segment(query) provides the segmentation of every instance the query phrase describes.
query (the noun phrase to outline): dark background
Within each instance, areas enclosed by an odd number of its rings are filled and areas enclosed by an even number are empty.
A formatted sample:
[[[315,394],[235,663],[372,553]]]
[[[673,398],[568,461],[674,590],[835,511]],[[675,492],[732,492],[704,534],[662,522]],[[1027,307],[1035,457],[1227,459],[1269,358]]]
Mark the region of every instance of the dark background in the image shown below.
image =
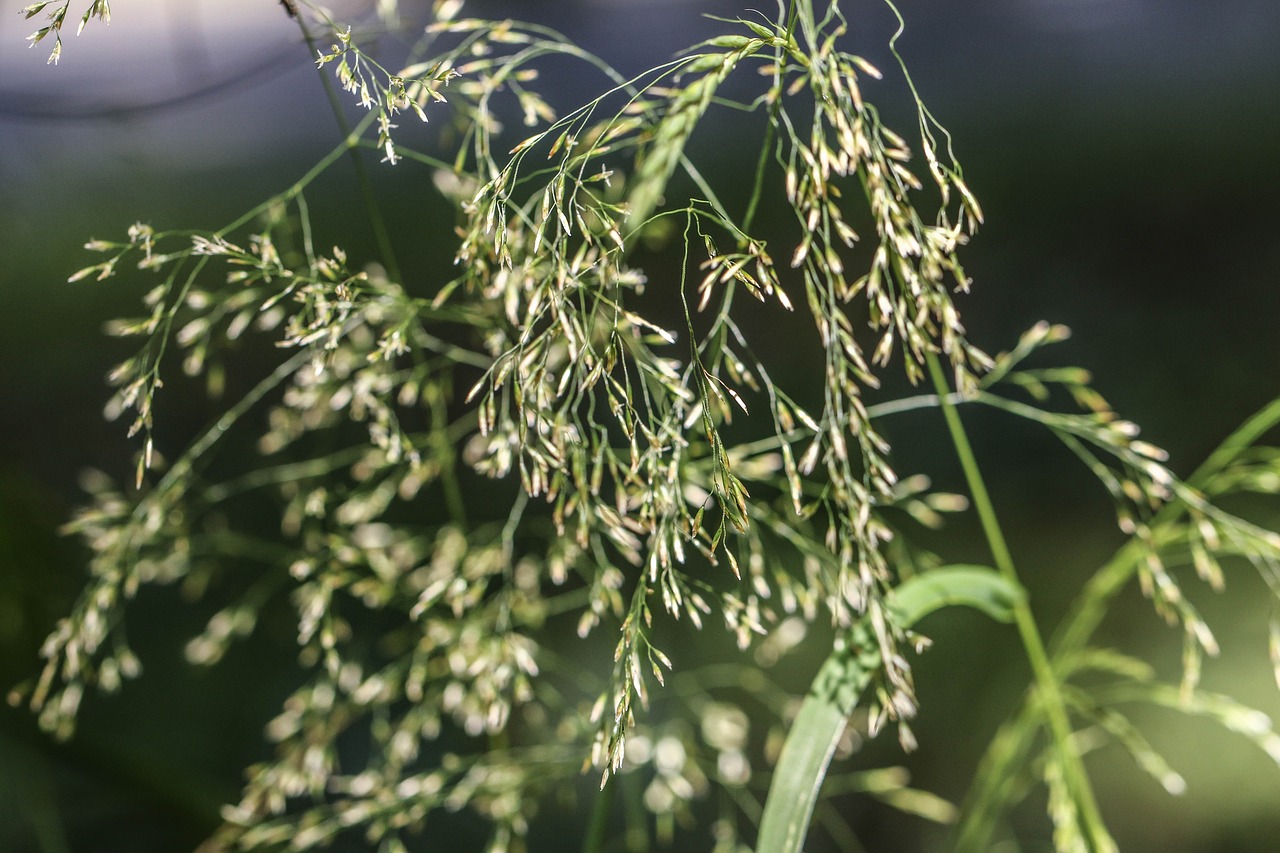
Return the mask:
[[[953,133],[970,184],[984,205],[988,223],[964,254],[976,286],[961,303],[973,340],[995,352],[1040,318],[1068,324],[1077,334],[1055,357],[1091,369],[1100,390],[1186,473],[1236,424],[1279,392],[1280,242],[1280,5],[1271,0],[903,0],[909,30],[900,45],[926,102]],[[94,260],[80,248],[88,237],[118,238],[137,219],[162,227],[217,227],[293,180],[339,137],[304,48],[276,3],[116,2],[111,30],[91,24],[54,69],[21,43],[30,28],[7,2],[0,17],[0,612],[0,687],[34,675],[38,644],[82,584],[85,554],[57,531],[80,500],[76,474],[91,465],[125,477],[132,451],[118,426],[102,423],[103,374],[128,348],[99,334],[105,319],[133,311],[140,289],[126,284],[64,283],[70,273]],[[189,670],[180,660],[181,645],[200,625],[177,596],[163,591],[142,598],[130,629],[148,672],[117,697],[88,700],[77,739],[60,746],[39,735],[25,712],[0,707],[0,851],[190,850],[210,830],[219,804],[235,797],[241,768],[264,754],[259,732],[283,694],[274,671],[243,652],[211,672]],[[1153,712],[1142,721],[1191,786],[1186,797],[1172,799],[1111,748],[1090,759],[1103,810],[1125,850],[1265,851],[1280,845],[1280,770],[1252,746],[1204,723]],[[1047,621],[1117,542],[1105,497],[1047,438],[974,416],[974,439],[1034,599]],[[963,614],[925,625],[937,646],[919,662],[921,752],[910,762],[918,785],[960,798],[984,741],[1025,684],[1025,665],[1011,636]],[[734,17],[747,7],[735,2],[477,2],[474,12],[534,17],[554,24],[624,70],[639,70],[722,26],[697,17],[701,10]],[[1197,597],[1227,652],[1206,668],[1205,684],[1275,713],[1280,707],[1265,650],[1269,600],[1251,572],[1236,571],[1224,597]],[[1105,627],[1103,636],[1176,672],[1179,642],[1134,594]],[[940,843],[941,834],[860,798],[842,802],[869,850],[923,850]],[[880,2],[845,2],[857,50],[890,71],[883,47],[894,22]],[[728,176],[751,167],[757,138],[725,124],[698,138]],[[422,221],[422,188],[381,176],[394,221]],[[901,130],[912,121],[905,87],[894,74],[867,92]],[[347,168],[326,179],[336,235],[352,186]],[[894,427],[894,440],[909,445],[944,440],[924,418]],[[955,559],[986,559],[962,522]],[[887,741],[856,760],[869,765],[902,761]],[[1026,830],[1048,850],[1047,831],[1030,809]],[[408,227],[401,236],[427,257],[433,250]],[[729,653],[727,643],[706,639],[707,661]],[[358,258],[363,233],[343,238]],[[921,452],[920,467],[948,463]]]

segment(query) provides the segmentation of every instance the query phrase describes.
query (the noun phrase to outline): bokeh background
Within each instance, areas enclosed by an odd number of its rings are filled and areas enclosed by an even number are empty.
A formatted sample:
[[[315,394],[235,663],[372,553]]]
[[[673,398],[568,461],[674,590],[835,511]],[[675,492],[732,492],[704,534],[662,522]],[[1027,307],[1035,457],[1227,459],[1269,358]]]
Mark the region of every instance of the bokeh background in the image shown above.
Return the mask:
[[[1280,392],[1280,49],[1280,4],[1269,0],[901,0],[909,30],[900,44],[926,102],[953,133],[970,184],[984,204],[988,223],[964,255],[976,287],[962,304],[974,340],[998,351],[1039,318],[1070,325],[1077,334],[1056,356],[1092,370],[1100,390],[1186,473],[1239,421]],[[0,687],[34,675],[38,644],[82,583],[85,554],[57,531],[81,499],[76,477],[87,466],[126,476],[132,450],[118,426],[103,423],[104,373],[128,348],[100,334],[105,319],[133,312],[141,285],[65,281],[92,258],[80,248],[89,237],[116,238],[138,219],[164,228],[217,227],[283,187],[333,145],[339,136],[298,33],[275,0],[117,0],[110,29],[92,22],[55,67],[45,66],[46,45],[26,50],[22,0],[5,0],[0,18]],[[215,824],[219,804],[236,797],[242,767],[263,755],[260,730],[284,692],[267,655],[231,657],[219,670],[194,672],[181,662],[180,645],[200,626],[177,595],[143,596],[130,630],[148,673],[117,697],[88,701],[80,733],[68,745],[49,742],[24,711],[0,707],[0,851],[165,851],[193,849]],[[1090,758],[1105,814],[1125,850],[1268,851],[1280,848],[1280,769],[1253,747],[1203,723],[1152,713],[1142,721],[1191,786],[1184,798],[1170,798],[1117,751]],[[1118,543],[1105,497],[1049,439],[974,417],[975,441],[1040,613],[1051,623],[1079,583]],[[915,783],[952,799],[961,797],[983,743],[1016,698],[1027,672],[1011,636],[965,615],[948,615],[924,626],[937,646],[919,662],[921,752],[909,760]],[[701,13],[736,16],[751,5],[725,0],[515,0],[472,4],[476,13],[532,17],[552,24],[625,70],[640,70],[716,29]],[[1267,594],[1250,571],[1237,571],[1225,595],[1196,601],[1220,632],[1225,657],[1208,665],[1204,683],[1280,715],[1280,701],[1266,654]],[[862,797],[840,800],[869,851],[933,850],[945,835]],[[1176,671],[1179,642],[1135,595],[1104,627],[1104,637]],[[391,218],[423,259],[452,250],[431,244],[426,189],[381,175]],[[845,0],[857,49],[885,69],[893,18],[879,0]],[[755,161],[755,137],[724,123],[698,138],[728,176]],[[346,234],[342,213],[355,185],[340,168],[324,184],[327,225],[355,257],[371,255],[368,234]],[[893,124],[909,127],[911,105],[900,79],[870,89]],[[948,557],[983,560],[980,543],[961,521]],[[904,761],[886,740],[854,758],[867,766]],[[540,834],[548,850],[578,845],[570,824]],[[731,652],[708,638],[703,663]],[[461,835],[440,849],[472,849],[478,839]],[[949,464],[925,450],[912,459],[923,467]],[[1032,808],[1025,816],[1031,837],[1046,835]],[[368,4],[347,0],[336,11],[359,16]],[[575,96],[572,78],[557,82],[567,103]]]

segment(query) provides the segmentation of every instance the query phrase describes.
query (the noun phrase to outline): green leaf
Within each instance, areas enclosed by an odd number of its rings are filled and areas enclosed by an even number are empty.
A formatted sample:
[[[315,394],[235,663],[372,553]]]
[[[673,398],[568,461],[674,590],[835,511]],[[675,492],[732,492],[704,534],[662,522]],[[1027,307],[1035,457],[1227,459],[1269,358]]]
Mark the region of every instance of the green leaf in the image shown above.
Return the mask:
[[[908,627],[936,610],[949,605],[967,606],[978,610],[997,621],[1008,623],[1014,620],[1014,609],[1024,596],[1023,591],[1002,577],[991,568],[971,565],[955,565],[934,570],[914,577],[899,586],[890,597],[890,604],[904,627]]]
[[[871,639],[864,626],[855,626],[849,639],[838,641],[834,650],[821,667],[787,737],[766,800],[756,849],[757,853],[800,853],[817,799],[832,756],[851,712],[881,662],[874,642],[859,643],[859,638]],[[964,565],[940,568],[911,578],[895,590],[889,602],[902,627],[907,628],[943,606],[959,605],[974,608],[1001,622],[1012,622],[1015,607],[1025,593],[991,568]]]

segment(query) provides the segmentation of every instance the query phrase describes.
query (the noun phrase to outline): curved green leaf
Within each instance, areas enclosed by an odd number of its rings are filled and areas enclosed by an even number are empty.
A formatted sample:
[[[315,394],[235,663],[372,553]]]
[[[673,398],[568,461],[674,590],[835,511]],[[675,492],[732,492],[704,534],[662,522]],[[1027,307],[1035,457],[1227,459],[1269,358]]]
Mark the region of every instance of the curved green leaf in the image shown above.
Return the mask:
[[[757,853],[800,853],[823,780],[847,719],[880,663],[878,649],[864,626],[858,625],[850,633],[850,638],[838,640],[835,648],[820,669],[788,735],[767,796],[756,849]],[[1014,608],[1024,594],[1021,589],[988,567],[966,566],[945,567],[911,578],[896,589],[889,602],[902,627],[910,627],[933,611],[949,605],[970,606],[1001,622],[1012,622]]]
[[[988,567],[972,565],[955,565],[934,570],[909,579],[894,591],[889,600],[903,627],[909,627],[932,612],[948,605],[966,606],[979,610],[996,621],[1010,623],[1014,618],[1014,609],[1024,596],[1021,588],[1002,577],[995,570]]]

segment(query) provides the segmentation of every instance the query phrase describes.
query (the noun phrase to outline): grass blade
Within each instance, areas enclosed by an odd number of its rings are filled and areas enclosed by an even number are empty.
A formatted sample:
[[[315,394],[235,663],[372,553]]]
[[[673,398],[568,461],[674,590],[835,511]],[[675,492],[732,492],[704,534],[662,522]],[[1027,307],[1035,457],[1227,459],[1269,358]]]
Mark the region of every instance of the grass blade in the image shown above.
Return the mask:
[[[875,643],[858,643],[859,627],[855,627],[848,638],[841,639],[820,669],[785,742],[766,801],[756,849],[758,853],[798,853],[802,849],[817,798],[833,754],[847,720],[879,664],[879,654]],[[951,566],[913,577],[897,589],[889,602],[903,627],[908,627],[935,610],[951,605],[970,606],[1001,622],[1011,622],[1023,592],[991,569],[977,566]]]

